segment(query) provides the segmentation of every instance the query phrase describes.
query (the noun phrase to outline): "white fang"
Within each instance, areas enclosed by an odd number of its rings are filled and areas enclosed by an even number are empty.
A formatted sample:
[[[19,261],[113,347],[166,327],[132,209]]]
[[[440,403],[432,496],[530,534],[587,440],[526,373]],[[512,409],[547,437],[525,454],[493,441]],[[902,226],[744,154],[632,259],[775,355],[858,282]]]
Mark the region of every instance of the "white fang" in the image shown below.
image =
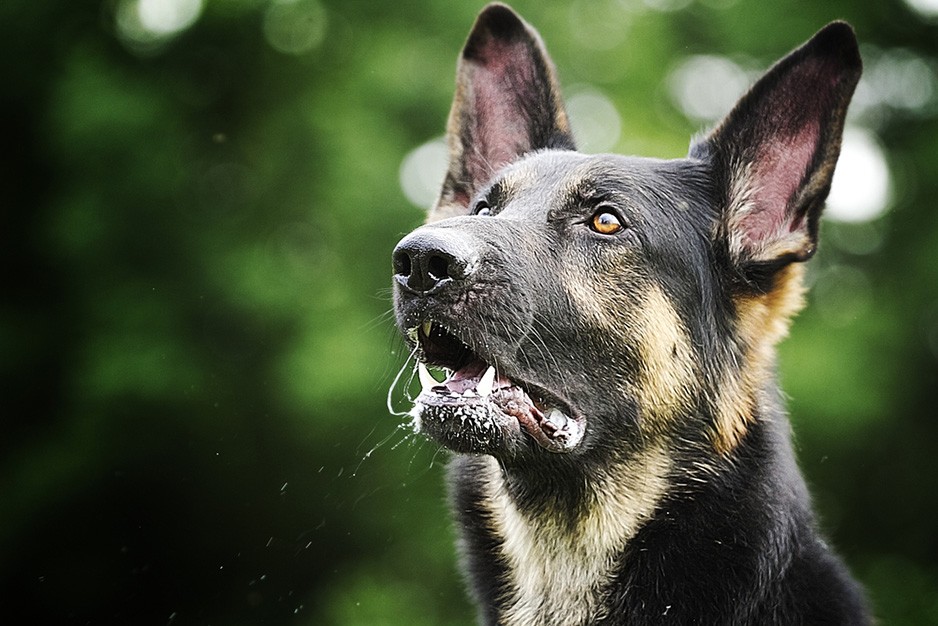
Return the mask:
[[[493,366],[489,366],[481,378],[477,386],[476,391],[480,396],[484,398],[489,396],[493,389],[494,381],[496,372]]]
[[[428,391],[433,387],[439,384],[429,371],[426,365],[422,362],[418,360],[417,366],[418,374],[421,385],[423,391]]]

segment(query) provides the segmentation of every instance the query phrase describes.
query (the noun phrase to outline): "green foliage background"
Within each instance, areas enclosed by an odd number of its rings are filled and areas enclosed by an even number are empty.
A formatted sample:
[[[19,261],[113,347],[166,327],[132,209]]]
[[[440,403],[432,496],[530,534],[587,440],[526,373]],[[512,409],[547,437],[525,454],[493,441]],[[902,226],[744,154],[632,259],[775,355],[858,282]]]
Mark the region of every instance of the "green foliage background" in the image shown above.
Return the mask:
[[[6,1],[0,3],[0,108],[3,139],[0,197],[2,425],[0,464],[0,622],[12,624],[471,624],[456,565],[441,473],[446,454],[409,434],[385,408],[385,395],[404,358],[390,318],[389,255],[396,241],[422,219],[400,190],[399,167],[407,152],[442,133],[451,95],[456,56],[481,2],[349,0],[209,0],[191,28],[156,42],[130,39],[117,25],[128,0]],[[890,211],[870,224],[825,223],[812,275],[844,276],[813,296],[782,349],[780,370],[790,401],[800,457],[830,536],[868,588],[883,624],[938,624],[938,421],[935,408],[938,385],[938,93],[914,110],[884,108],[869,122],[885,148],[894,179]],[[763,68],[833,18],[846,18],[856,27],[866,54],[895,49],[936,71],[938,27],[897,1],[576,0],[560,3],[518,0],[515,5],[544,35],[565,85],[594,84],[610,97],[623,119],[618,152],[680,157],[700,124],[686,120],[669,100],[664,80],[675,63],[691,54],[721,54]],[[297,29],[284,31],[301,53],[287,54],[271,46],[271,12]],[[877,243],[857,253],[856,238]]]

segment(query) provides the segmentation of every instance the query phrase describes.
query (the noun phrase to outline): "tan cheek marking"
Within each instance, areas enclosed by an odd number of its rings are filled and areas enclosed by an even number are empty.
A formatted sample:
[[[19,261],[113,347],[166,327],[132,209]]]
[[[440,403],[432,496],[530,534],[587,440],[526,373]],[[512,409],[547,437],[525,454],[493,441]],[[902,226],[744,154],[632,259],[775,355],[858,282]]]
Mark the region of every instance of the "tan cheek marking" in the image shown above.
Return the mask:
[[[638,346],[641,362],[642,378],[638,390],[641,406],[655,417],[660,426],[666,425],[660,420],[670,420],[688,408],[698,389],[698,375],[692,348],[685,327],[667,297],[660,288],[654,287],[643,294],[643,302],[636,313],[636,329],[639,341]]]
[[[617,316],[610,313],[617,308],[612,300],[604,297],[610,287],[604,287],[596,284],[596,279],[582,276],[579,272],[570,272],[563,279],[566,290],[578,314],[587,320],[589,325],[601,331],[617,331],[618,327],[622,325],[622,311]]]
[[[715,402],[716,422],[713,438],[714,447],[720,454],[728,454],[738,445],[752,420],[757,398],[762,389],[774,363],[775,345],[787,335],[791,319],[804,305],[803,264],[794,263],[781,270],[771,292],[761,295],[736,298],[737,330],[743,354],[740,371],[736,372],[731,369],[724,373]]]
[[[660,288],[639,286],[646,281],[634,280],[635,295],[623,294],[621,284],[602,285],[601,276],[586,280],[578,277],[566,279],[567,290],[577,309],[592,327],[591,332],[606,335],[606,340],[601,342],[623,353],[637,349],[641,367],[640,381],[624,380],[619,382],[623,387],[623,392],[636,395],[642,411],[653,418],[642,423],[654,429],[663,427],[682,410],[687,408],[698,389],[698,374],[690,341],[685,328],[673,306]],[[623,278],[617,277],[616,282],[620,284]]]

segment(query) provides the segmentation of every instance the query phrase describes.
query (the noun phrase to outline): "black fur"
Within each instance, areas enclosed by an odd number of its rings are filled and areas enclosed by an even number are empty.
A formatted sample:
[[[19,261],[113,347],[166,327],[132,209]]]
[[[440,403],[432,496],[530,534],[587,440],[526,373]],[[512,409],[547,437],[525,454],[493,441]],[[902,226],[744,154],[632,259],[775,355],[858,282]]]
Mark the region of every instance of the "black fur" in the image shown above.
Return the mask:
[[[461,533],[462,560],[482,623],[511,625],[648,624],[863,624],[870,621],[861,590],[821,538],[790,443],[789,428],[774,375],[773,349],[800,303],[798,263],[811,257],[817,245],[817,224],[837,158],[845,111],[861,68],[851,28],[836,22],[769,70],[712,134],[696,143],[687,159],[665,160],[575,153],[552,66],[536,33],[504,5],[492,5],[482,12],[463,52],[448,133],[452,161],[430,224],[403,238],[394,253],[396,313],[399,325],[422,361],[449,370],[446,382],[427,381],[413,412],[416,428],[456,452],[449,469],[453,507]]]

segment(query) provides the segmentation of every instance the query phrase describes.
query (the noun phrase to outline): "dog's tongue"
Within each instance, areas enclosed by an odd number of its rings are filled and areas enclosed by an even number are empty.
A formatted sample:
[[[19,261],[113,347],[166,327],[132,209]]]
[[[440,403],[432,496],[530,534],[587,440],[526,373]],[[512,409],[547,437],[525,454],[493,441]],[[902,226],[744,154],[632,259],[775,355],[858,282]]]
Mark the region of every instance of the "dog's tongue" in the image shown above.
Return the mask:
[[[456,371],[449,377],[445,380],[443,384],[449,391],[461,394],[469,389],[476,390],[482,377],[491,366],[487,366],[481,361],[475,361]]]

